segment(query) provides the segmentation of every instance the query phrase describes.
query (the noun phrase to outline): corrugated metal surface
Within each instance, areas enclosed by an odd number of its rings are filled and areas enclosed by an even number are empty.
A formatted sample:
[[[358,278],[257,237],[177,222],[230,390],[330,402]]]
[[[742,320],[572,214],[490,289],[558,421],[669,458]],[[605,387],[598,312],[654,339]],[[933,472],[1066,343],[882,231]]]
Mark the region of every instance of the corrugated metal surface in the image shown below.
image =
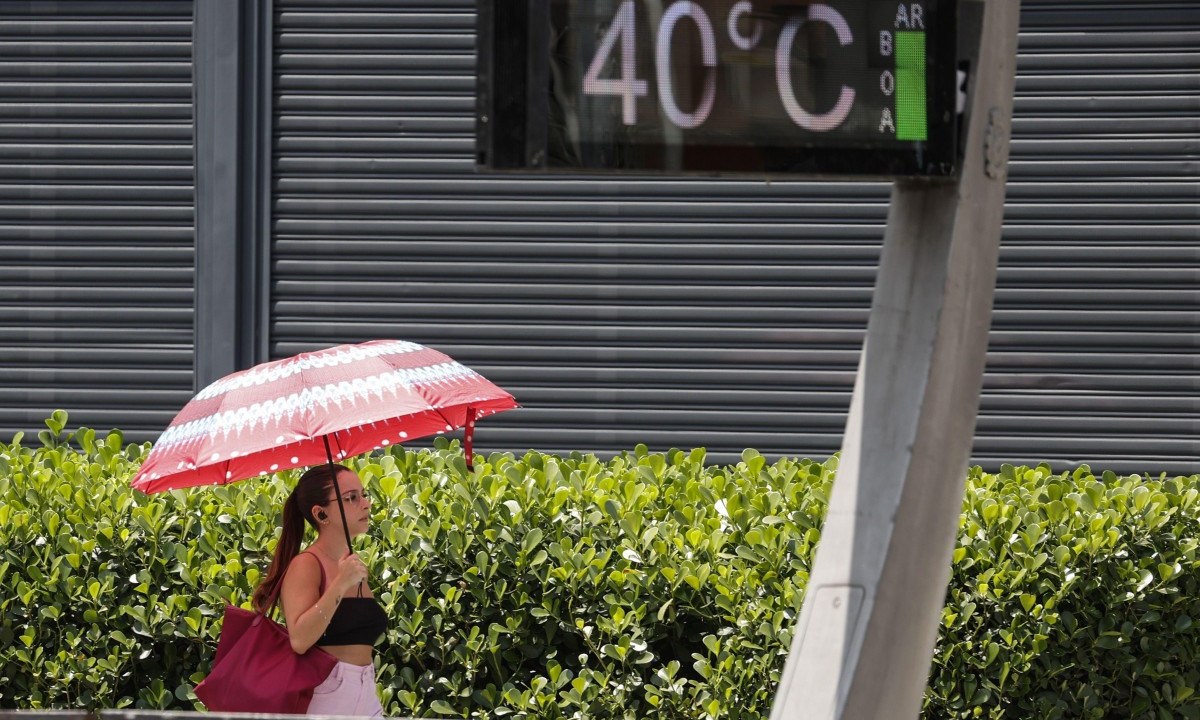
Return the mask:
[[[644,442],[655,448],[707,446],[713,460],[728,460],[747,446],[772,454],[826,455],[838,449],[869,306],[888,198],[886,185],[682,180],[488,177],[473,174],[473,2],[276,0],[276,139],[271,352],[276,357],[321,345],[377,337],[401,337],[441,348],[514,392],[527,409],[488,421],[479,448],[615,451]],[[1133,471],[1200,469],[1200,370],[1196,363],[1200,276],[1197,236],[1200,9],[1187,2],[1025,1],[1010,188],[991,351],[975,454],[980,463],[1054,461]]]
[[[190,395],[192,359],[193,188],[192,183],[191,1],[163,0],[100,2],[0,2],[0,437],[44,428],[42,421],[57,407],[70,411],[72,427],[122,428],[132,440],[153,439]]]
[[[996,311],[976,454],[984,462],[1049,458],[1128,470],[1200,470],[1200,207],[1200,7],[1191,2],[1023,1],[1011,178]]]

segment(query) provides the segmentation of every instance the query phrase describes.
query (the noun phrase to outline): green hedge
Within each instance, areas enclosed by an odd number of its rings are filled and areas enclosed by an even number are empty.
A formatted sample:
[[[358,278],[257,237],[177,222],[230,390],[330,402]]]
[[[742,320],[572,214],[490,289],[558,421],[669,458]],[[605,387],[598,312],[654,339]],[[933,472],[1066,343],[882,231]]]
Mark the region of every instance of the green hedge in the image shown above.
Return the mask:
[[[621,717],[766,718],[783,664],[835,473],[836,461],[766,460],[750,449],[736,466],[706,467],[703,451],[649,453],[642,447],[606,462],[589,455],[493,454],[469,476],[457,445],[441,442],[431,451],[392,450],[354,461],[376,500],[372,532],[360,545],[392,623],[378,658],[386,712],[397,715],[545,718]],[[925,703],[927,718],[1200,718],[1200,557],[1200,476],[1155,479],[1005,466],[998,474],[970,471],[951,583]],[[208,671],[226,601],[245,605],[273,547],[278,510],[296,474],[152,496],[133,492],[127,483],[150,446],[125,444],[116,430],[102,438],[86,428],[64,436],[65,414],[56,414],[36,446],[0,446],[0,708],[198,707],[191,689]]]

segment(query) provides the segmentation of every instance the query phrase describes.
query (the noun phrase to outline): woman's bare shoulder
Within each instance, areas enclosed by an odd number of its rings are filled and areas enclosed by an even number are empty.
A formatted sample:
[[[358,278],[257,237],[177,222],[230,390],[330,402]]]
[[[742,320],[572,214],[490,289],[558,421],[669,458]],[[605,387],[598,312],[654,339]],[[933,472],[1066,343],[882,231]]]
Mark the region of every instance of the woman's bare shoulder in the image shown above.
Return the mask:
[[[303,552],[293,557],[289,564],[284,583],[284,588],[299,588],[311,586],[315,589],[319,583],[322,573],[322,569],[319,559],[311,553]]]

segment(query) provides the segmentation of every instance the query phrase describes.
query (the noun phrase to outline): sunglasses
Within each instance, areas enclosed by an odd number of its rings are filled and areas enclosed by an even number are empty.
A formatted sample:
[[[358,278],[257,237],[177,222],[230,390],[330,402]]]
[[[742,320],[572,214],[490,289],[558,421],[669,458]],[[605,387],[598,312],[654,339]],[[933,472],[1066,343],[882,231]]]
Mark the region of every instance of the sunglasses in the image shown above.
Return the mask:
[[[370,501],[371,499],[369,495],[364,491],[353,490],[343,494],[342,499],[345,504],[356,505],[365,500]],[[332,503],[336,502],[337,498],[336,496],[328,501],[328,503]]]

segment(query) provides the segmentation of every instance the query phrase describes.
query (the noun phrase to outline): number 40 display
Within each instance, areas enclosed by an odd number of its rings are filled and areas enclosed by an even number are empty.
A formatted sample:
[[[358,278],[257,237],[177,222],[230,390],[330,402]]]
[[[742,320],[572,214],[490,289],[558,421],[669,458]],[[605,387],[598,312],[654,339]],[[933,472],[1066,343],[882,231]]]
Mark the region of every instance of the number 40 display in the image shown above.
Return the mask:
[[[655,78],[660,105],[667,118],[680,129],[693,129],[703,125],[710,115],[716,95],[717,69],[716,35],[710,18],[701,6],[690,0],[679,0],[668,7],[654,36]],[[624,125],[637,124],[637,99],[648,94],[648,83],[636,76],[636,17],[634,0],[623,1],[584,76],[583,91],[587,95],[620,97]],[[845,121],[855,103],[856,89],[843,84],[833,108],[823,112],[813,112],[801,106],[792,87],[791,55],[798,32],[806,22],[824,22],[833,29],[841,46],[854,44],[853,32],[842,14],[827,4],[810,4],[805,14],[789,18],[781,29],[775,51],[775,78],[780,101],[788,116],[799,127],[816,132],[833,131]],[[906,102],[897,102],[899,119],[893,117],[889,108],[883,109],[879,132],[896,133],[898,139],[924,140],[924,32],[898,32],[895,38],[889,30],[881,30],[879,38],[881,57],[896,55],[896,75],[889,68],[880,74],[879,89],[886,96],[893,96],[899,84],[906,92]],[[670,68],[672,41],[680,19],[690,17],[699,32],[702,63],[706,70],[701,98],[696,107],[689,111],[679,107],[675,97]],[[749,51],[762,40],[762,23],[757,21],[748,37],[738,31],[739,20],[753,10],[749,0],[734,3],[727,17],[726,30],[734,46]],[[896,30],[924,30],[924,13],[920,3],[899,3],[895,24]],[[620,42],[619,78],[599,77]]]

